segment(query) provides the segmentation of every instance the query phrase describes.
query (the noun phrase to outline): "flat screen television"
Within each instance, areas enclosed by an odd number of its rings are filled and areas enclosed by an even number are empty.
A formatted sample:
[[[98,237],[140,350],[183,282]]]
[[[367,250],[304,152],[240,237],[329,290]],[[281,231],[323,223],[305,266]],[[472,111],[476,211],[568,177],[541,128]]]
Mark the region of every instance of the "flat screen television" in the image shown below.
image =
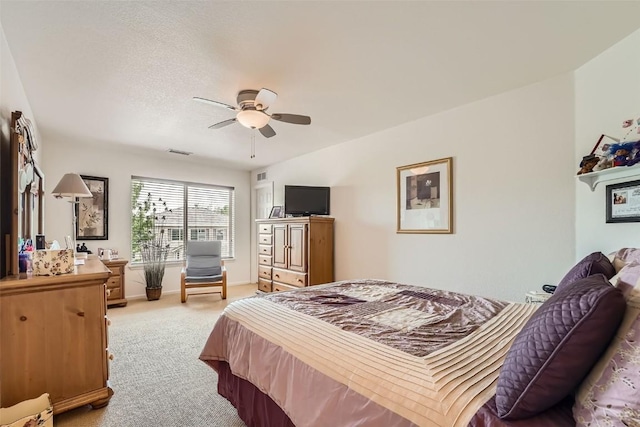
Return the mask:
[[[297,186],[289,185],[285,185],[284,192],[284,210],[285,215],[297,216],[326,215],[330,215],[330,187]]]

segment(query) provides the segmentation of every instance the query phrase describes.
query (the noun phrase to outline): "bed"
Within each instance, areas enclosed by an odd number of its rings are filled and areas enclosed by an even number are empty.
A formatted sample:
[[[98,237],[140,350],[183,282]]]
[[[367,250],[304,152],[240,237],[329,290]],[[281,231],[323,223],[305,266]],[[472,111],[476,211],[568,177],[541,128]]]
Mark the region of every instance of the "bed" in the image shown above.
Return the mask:
[[[635,309],[627,309],[634,286],[629,270],[640,276],[640,252],[637,261],[621,260],[618,275],[611,258],[595,252],[574,266],[560,283],[555,294],[541,306],[500,300],[378,280],[344,281],[287,292],[259,295],[234,302],[227,307],[215,325],[199,358],[218,372],[218,392],[235,406],[247,426],[536,426],[575,426],[577,418],[588,421],[613,413],[603,394],[596,368],[606,371],[608,362],[615,359],[630,330],[640,330]],[[636,393],[621,403],[627,425],[634,425],[639,397]],[[626,291],[611,284],[623,275]],[[587,392],[575,394],[587,382]]]

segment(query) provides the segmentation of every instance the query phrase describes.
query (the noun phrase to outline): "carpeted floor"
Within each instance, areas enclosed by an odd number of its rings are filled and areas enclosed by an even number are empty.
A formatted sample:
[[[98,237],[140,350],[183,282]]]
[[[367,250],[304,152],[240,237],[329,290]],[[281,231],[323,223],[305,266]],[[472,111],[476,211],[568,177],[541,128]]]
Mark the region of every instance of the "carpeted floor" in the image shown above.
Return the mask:
[[[163,295],[159,301],[133,300],[126,307],[109,309],[107,314],[112,323],[109,329],[109,349],[115,356],[110,365],[110,384],[115,393],[108,406],[102,409],[94,410],[87,406],[54,416],[55,427],[165,427],[244,426],[235,409],[227,400],[217,394],[217,374],[197,358],[210,332],[219,315],[228,303],[255,293],[257,285],[229,286],[227,301],[221,301],[219,294],[190,297],[186,304],[180,304],[179,294]]]

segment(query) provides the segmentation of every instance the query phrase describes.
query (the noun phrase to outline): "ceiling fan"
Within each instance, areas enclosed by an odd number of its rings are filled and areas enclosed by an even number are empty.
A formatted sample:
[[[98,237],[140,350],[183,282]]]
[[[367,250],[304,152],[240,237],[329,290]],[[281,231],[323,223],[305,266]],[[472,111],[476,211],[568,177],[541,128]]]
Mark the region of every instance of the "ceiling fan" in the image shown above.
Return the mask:
[[[237,96],[237,107],[224,103],[194,96],[194,100],[228,109],[237,112],[236,117],[208,126],[212,129],[218,129],[236,122],[248,128],[254,129],[258,129],[264,137],[269,138],[276,135],[275,130],[268,124],[271,119],[283,122],[302,125],[309,125],[311,121],[310,117],[302,115],[282,113],[276,113],[270,114],[266,112],[277,97],[276,93],[263,87],[260,91],[249,89],[240,91]]]

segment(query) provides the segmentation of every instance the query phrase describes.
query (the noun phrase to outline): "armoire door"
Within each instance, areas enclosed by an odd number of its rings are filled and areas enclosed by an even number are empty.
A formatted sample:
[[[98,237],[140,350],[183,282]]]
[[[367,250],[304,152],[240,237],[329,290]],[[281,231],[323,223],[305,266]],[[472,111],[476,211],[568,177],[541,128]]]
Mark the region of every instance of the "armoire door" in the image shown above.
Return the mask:
[[[287,224],[273,224],[273,266],[281,268],[288,268],[287,261]]]
[[[289,252],[288,263],[288,268],[295,271],[306,272],[307,270],[307,224],[290,224],[289,226],[288,239]]]

